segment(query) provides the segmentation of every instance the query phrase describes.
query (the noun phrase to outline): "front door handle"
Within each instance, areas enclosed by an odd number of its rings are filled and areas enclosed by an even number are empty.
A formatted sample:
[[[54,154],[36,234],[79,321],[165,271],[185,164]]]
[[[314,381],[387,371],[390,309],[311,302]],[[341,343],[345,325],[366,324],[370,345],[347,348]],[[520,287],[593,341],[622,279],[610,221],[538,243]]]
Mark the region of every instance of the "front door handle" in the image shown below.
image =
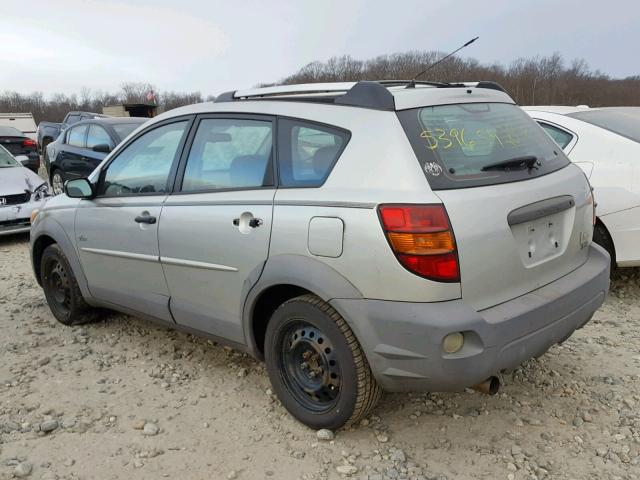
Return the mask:
[[[155,224],[156,222],[156,217],[148,214],[144,214],[135,217],[135,222],[138,223]]]

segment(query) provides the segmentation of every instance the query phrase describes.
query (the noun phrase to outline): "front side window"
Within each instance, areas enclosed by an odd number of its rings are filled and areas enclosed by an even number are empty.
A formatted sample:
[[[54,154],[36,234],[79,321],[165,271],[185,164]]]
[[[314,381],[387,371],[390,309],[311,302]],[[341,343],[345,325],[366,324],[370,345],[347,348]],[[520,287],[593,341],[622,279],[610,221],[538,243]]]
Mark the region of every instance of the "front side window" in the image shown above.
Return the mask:
[[[520,181],[553,172],[569,164],[569,160],[553,141],[536,124],[525,112],[513,104],[497,103],[467,103],[417,108],[398,112],[398,116],[432,189],[454,189]]]
[[[107,145],[113,148],[113,143],[109,135],[104,128],[98,125],[93,124],[89,126],[87,141],[87,148],[91,149],[98,145]]]
[[[549,124],[542,122],[538,122],[543,129],[560,147],[564,149],[571,141],[573,139],[573,135],[568,132],[556,127]]]
[[[285,187],[316,187],[322,185],[339,157],[349,139],[349,133],[340,129],[316,125],[294,120],[284,119],[279,121],[278,128],[279,173],[281,185]]]
[[[270,121],[239,119],[205,119],[201,120],[188,156],[181,190],[189,192],[224,189],[247,188],[258,188],[273,184],[271,171],[272,143],[272,125]]]
[[[145,195],[166,193],[168,189],[168,181],[172,165],[178,153],[178,149],[184,136],[188,121],[181,121],[158,127],[145,133],[126,146],[108,166],[99,188],[99,195],[111,197],[137,195]]]
[[[81,148],[85,148],[85,135],[87,131],[87,125],[82,125],[77,127],[71,128],[68,133],[67,140],[68,145]]]

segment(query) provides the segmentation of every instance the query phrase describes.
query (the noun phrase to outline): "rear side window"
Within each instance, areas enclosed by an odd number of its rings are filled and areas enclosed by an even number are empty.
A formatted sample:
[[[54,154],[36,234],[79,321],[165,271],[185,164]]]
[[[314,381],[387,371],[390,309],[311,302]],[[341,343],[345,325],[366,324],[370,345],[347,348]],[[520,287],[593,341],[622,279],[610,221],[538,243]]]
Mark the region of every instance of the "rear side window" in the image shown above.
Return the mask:
[[[70,129],[67,138],[67,144],[74,147],[85,148],[85,136],[87,129],[87,125],[80,125],[82,126],[75,127]]]
[[[561,129],[551,125],[543,122],[538,122],[543,129],[560,147],[564,149],[571,141],[573,139],[573,135]]]
[[[280,181],[280,185],[284,187],[317,187],[323,184],[346,145],[350,136],[349,132],[332,127],[288,119],[280,119],[278,125],[278,157]]]
[[[257,188],[274,184],[271,164],[273,137],[271,121],[215,118],[201,120],[188,156],[182,186],[182,191],[192,192],[224,189]]]
[[[569,161],[562,151],[536,124],[525,112],[515,105],[499,103],[468,103],[417,108],[398,112],[398,116],[432,189],[436,190],[472,187],[519,181],[550,173],[567,165]],[[519,159],[531,160],[533,156],[537,162],[530,168],[518,163]],[[507,162],[506,166],[489,168],[493,165]]]

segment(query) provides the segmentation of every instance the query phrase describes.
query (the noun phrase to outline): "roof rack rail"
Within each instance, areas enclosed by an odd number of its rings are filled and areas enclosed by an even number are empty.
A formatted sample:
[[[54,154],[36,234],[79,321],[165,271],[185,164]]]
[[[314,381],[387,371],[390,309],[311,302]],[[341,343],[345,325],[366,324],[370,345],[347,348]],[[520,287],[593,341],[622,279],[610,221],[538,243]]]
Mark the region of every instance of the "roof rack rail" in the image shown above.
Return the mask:
[[[426,81],[396,80],[382,80],[378,81],[367,81],[306,84],[260,88],[241,91],[229,91],[221,94],[213,101],[216,103],[249,100],[268,100],[272,99],[281,100],[315,101],[341,105],[383,110],[395,111],[395,99],[388,87],[407,85],[407,86],[424,85],[439,88],[450,88],[471,87],[497,90],[507,93],[505,89],[496,82],[488,81],[457,83]]]
[[[393,96],[386,87],[379,82],[373,81],[361,81],[356,83],[351,82],[328,84],[317,84],[295,85],[289,88],[285,86],[279,87],[271,87],[242,91],[229,91],[218,96],[214,101],[216,103],[245,100],[268,99],[286,100],[291,98],[284,98],[293,95],[308,95],[308,97],[301,97],[308,101],[317,98],[310,95],[342,95],[330,98],[333,103],[341,105],[386,110],[395,110],[395,104]]]
[[[476,88],[482,88],[491,89],[503,92],[508,94],[508,92],[499,83],[491,81],[480,81],[476,83]]]

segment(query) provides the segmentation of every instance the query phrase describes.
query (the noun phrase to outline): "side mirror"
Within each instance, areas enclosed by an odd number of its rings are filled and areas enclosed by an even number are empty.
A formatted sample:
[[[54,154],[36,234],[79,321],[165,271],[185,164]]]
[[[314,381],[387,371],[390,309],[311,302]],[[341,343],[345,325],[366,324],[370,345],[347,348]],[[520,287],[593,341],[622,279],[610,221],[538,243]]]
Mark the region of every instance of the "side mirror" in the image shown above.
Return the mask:
[[[109,153],[111,150],[111,146],[107,144],[98,144],[93,147],[92,150],[96,152],[107,153]]]
[[[67,181],[64,186],[64,191],[67,196],[71,198],[76,198],[87,199],[93,197],[93,187],[91,183],[85,178],[80,178]]]
[[[24,166],[26,165],[24,164],[30,161],[29,157],[24,155],[19,155],[14,157],[15,159],[16,160]]]

